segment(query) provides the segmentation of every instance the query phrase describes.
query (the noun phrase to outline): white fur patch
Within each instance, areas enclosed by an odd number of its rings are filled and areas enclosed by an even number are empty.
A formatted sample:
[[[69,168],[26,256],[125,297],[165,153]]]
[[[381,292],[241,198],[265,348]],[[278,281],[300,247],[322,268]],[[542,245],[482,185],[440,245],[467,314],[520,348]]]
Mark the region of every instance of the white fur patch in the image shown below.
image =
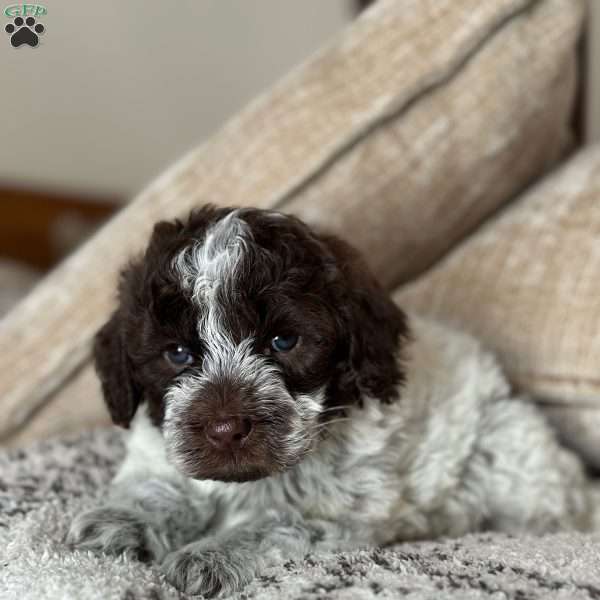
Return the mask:
[[[153,425],[149,417],[146,404],[142,404],[136,412],[126,436],[127,452],[126,458],[114,479],[115,484],[133,478],[143,478],[146,474],[149,478],[158,476],[167,477],[175,475],[175,468],[167,461],[164,439],[159,429]]]
[[[239,218],[239,210],[235,210],[209,228],[204,239],[199,241],[191,247],[183,250],[173,261],[174,270],[178,273],[183,289],[191,290],[193,300],[201,306],[206,302],[210,302],[217,287],[222,286],[235,277],[235,273],[245,247],[251,234],[247,224]]]

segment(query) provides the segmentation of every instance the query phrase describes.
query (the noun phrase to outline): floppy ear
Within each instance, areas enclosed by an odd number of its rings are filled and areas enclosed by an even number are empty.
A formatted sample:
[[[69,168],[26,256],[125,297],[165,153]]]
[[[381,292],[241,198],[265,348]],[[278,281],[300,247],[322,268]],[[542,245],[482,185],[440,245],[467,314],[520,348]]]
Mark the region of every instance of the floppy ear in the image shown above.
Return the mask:
[[[105,325],[97,333],[94,341],[93,352],[96,370],[101,382],[105,401],[114,424],[128,428],[135,413],[140,400],[140,391],[134,383],[132,366],[126,354],[121,323],[121,318],[117,310]]]
[[[332,235],[320,237],[334,258],[335,266],[338,273],[337,284],[338,307],[342,321],[341,339],[345,341],[341,352],[340,376],[339,381],[347,397],[359,402],[365,394],[386,402],[397,399],[399,386],[404,379],[401,361],[401,349],[409,334],[406,316],[393,302],[371,272],[357,251],[348,244]]]

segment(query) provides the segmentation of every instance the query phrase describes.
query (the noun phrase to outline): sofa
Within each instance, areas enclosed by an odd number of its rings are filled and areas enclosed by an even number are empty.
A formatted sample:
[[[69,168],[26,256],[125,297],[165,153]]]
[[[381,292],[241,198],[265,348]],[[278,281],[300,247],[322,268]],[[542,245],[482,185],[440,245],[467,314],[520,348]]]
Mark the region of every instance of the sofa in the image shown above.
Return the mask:
[[[360,249],[374,272],[401,306],[451,323],[476,335],[496,352],[514,388],[541,407],[563,441],[582,456],[593,472],[600,465],[600,148],[582,146],[572,118],[580,97],[580,45],[587,4],[582,0],[435,0],[379,0],[343,33],[240,112],[217,133],[164,172],[91,239],[17,302],[0,322],[0,541],[0,586],[12,598],[181,598],[149,565],[70,552],[61,543],[71,517],[102,494],[123,452],[122,433],[110,427],[90,358],[91,339],[115,304],[115,285],[121,264],[142,249],[156,220],[176,217],[203,203],[277,208],[341,235]],[[315,557],[276,569],[249,587],[239,598],[599,598],[600,539],[592,532],[516,538],[487,532],[456,540],[436,540]]]

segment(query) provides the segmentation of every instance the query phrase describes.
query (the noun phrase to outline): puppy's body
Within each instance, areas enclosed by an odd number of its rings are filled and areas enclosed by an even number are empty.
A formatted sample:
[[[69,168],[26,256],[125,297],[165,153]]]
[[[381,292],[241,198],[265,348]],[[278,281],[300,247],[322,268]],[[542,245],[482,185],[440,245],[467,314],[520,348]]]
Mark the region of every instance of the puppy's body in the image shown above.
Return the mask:
[[[328,435],[316,450],[289,471],[256,481],[238,484],[191,480],[190,493],[215,504],[213,520],[205,526],[216,535],[256,524],[269,510],[295,521],[313,519],[335,522],[353,544],[380,544],[400,540],[462,534],[485,526],[493,529],[543,531],[569,527],[586,527],[588,515],[586,484],[577,460],[557,445],[543,419],[534,408],[512,396],[495,360],[471,338],[430,321],[414,318],[410,322],[414,337],[406,351],[407,380],[402,392],[403,402],[385,405],[374,399],[366,399],[364,408],[352,407],[345,418],[328,426]],[[141,475],[183,482],[184,478],[167,462],[163,438],[142,410],[135,420],[129,440],[127,458],[115,480],[128,489],[131,481]],[[335,538],[327,541],[334,546],[340,541]]]
[[[190,290],[198,306],[208,305],[198,319],[198,335],[211,334],[214,349],[207,348],[197,373],[182,372],[163,387],[157,407],[150,392],[131,423],[127,456],[105,507],[83,514],[71,527],[71,542],[116,553],[130,548],[161,563],[169,579],[186,591],[209,593],[238,589],[268,562],[300,558],[311,549],[328,550],[463,533],[484,528],[535,532],[591,526],[592,512],[587,484],[577,459],[558,445],[545,422],[532,406],[513,396],[495,360],[470,337],[413,315],[406,324],[389,304],[376,305],[389,316],[391,338],[407,340],[393,352],[364,297],[357,302],[373,338],[359,334],[348,340],[335,331],[335,317],[320,313],[317,304],[298,307],[311,317],[319,312],[320,332],[311,339],[311,323],[306,323],[306,343],[298,349],[314,357],[288,354],[274,363],[267,351],[248,350],[263,322],[257,316],[249,335],[224,335],[224,324],[245,329],[225,314],[214,293],[233,272],[243,271],[243,254],[258,236],[245,234],[242,214],[239,222],[209,226],[193,254],[174,245],[170,251],[182,283],[179,290]],[[230,397],[237,413],[250,414],[254,425],[241,447],[212,450],[204,441],[215,382],[226,386],[210,410],[231,412]],[[379,372],[363,360],[365,356],[377,357],[380,347],[392,354],[397,371],[383,357]],[[319,265],[303,284],[307,296],[323,268]],[[287,287],[291,266],[279,273],[278,288]],[[349,361],[363,376],[339,372]],[[350,356],[361,340],[366,341],[359,358]],[[294,356],[305,371],[295,380]],[[328,347],[323,333],[338,341]],[[365,291],[375,293],[367,280]],[[318,294],[330,293],[321,285]],[[227,292],[236,295],[235,284]],[[279,215],[267,219],[286,220]]]

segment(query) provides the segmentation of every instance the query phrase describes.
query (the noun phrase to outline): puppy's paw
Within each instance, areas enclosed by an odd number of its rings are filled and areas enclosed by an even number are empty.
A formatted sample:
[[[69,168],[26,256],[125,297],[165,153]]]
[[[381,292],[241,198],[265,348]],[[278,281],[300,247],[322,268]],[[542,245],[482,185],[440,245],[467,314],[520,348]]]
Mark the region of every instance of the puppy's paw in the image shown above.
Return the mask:
[[[218,595],[226,595],[240,590],[252,580],[255,575],[258,564],[256,553],[239,547],[235,548],[231,545],[216,546],[205,542],[195,542],[167,555],[161,566],[161,568],[169,582],[180,591],[190,594],[201,594],[207,597]]]
[[[82,513],[75,518],[66,537],[66,543],[74,547],[112,554],[120,554],[124,552],[128,552],[141,561],[147,561],[152,559],[161,560],[167,552],[167,542],[164,536],[155,531],[151,524],[145,521],[142,515],[133,510],[127,508],[106,506]]]

